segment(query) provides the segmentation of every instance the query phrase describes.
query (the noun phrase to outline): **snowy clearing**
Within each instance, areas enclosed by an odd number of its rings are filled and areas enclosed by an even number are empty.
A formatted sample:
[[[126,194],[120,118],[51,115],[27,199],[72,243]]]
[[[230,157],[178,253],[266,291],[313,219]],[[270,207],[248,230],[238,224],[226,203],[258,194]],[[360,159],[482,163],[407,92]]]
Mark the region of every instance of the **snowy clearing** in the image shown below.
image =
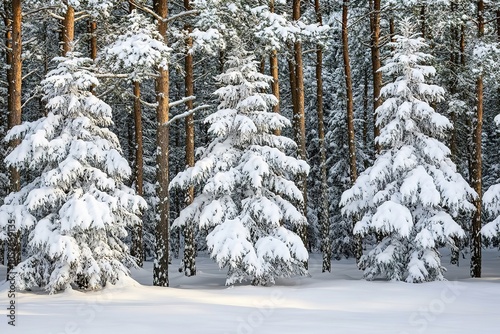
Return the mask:
[[[83,293],[75,290],[53,295],[38,293],[16,293],[16,327],[8,326],[6,314],[8,288],[5,283],[0,286],[1,310],[0,333],[47,334],[77,333],[108,334],[117,333],[124,334],[173,332],[182,333],[256,333],[393,333],[402,334],[425,333],[493,333],[499,329],[500,309],[500,254],[494,250],[486,250],[483,255],[483,279],[469,279],[469,262],[463,258],[459,268],[450,266],[445,276],[451,281],[416,284],[378,280],[370,282],[360,279],[362,273],[356,269],[353,260],[333,261],[333,274],[321,274],[321,256],[313,253],[310,263],[311,277],[278,281],[274,287],[255,287],[243,284],[232,287],[225,287],[225,271],[219,271],[213,261],[205,257],[197,258],[198,275],[189,279],[176,271],[179,260],[175,260],[170,272],[171,288],[152,287],[152,262],[145,262],[145,269],[134,271],[132,276],[138,281],[129,280],[101,291]],[[0,266],[0,277],[5,277],[6,267]],[[443,264],[449,263],[449,255],[444,252]]]

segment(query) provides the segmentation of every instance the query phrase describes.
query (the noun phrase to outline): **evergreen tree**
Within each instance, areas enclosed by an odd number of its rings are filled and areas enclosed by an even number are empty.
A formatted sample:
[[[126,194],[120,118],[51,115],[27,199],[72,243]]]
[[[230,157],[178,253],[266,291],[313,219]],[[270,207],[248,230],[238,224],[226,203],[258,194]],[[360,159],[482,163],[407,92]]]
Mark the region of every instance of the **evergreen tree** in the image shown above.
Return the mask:
[[[35,179],[22,187],[20,191],[11,193],[0,210],[2,224],[13,220],[18,228],[30,231],[28,257],[16,267],[16,286],[22,290],[35,286],[42,287],[51,293],[62,290],[75,283],[82,288],[97,289],[109,282],[114,284],[122,274],[128,274],[127,265],[133,265],[133,260],[128,253],[128,247],[121,241],[126,235],[126,227],[139,223],[138,213],[146,207],[145,201],[122,183],[131,173],[129,165],[122,156],[117,137],[106,128],[111,125],[111,108],[88,91],[90,87],[99,85],[98,81],[93,74],[84,68],[90,66],[91,59],[70,56],[57,58],[58,67],[50,72],[42,83],[48,110],[47,116],[33,122],[27,122],[13,128],[7,135],[7,140],[22,139],[21,144],[4,159],[7,165],[30,173]]]
[[[391,59],[381,69],[382,73],[397,78],[382,88],[381,93],[385,100],[376,111],[380,134],[376,139],[382,150],[372,166],[362,173],[352,188],[342,194],[343,213],[354,216],[358,215],[362,219],[355,224],[354,233],[363,236],[376,231],[383,239],[371,250],[360,259],[359,265],[368,280],[381,275],[393,280],[403,280],[410,282],[441,280],[445,269],[441,264],[438,248],[445,245],[454,246],[454,237],[465,237],[465,233],[455,220],[458,214],[464,211],[471,212],[475,208],[469,201],[477,195],[457,171],[455,165],[451,160],[449,150],[440,140],[452,126],[447,118],[435,112],[429,102],[443,100],[444,91],[441,87],[426,83],[426,77],[435,74],[435,68],[423,65],[431,56],[420,51],[426,44],[412,32],[414,27],[407,18],[401,25],[402,35],[395,36],[395,42],[390,44],[394,49]]]
[[[171,183],[173,187],[185,188],[202,184],[203,190],[181,213],[173,224],[182,225],[190,221],[198,221],[201,229],[214,229],[207,235],[207,243],[211,255],[221,267],[229,267],[226,285],[248,279],[254,284],[262,285],[274,282],[276,278],[308,274],[303,264],[309,257],[300,238],[290,230],[308,223],[296,207],[303,201],[301,193],[291,178],[301,173],[308,173],[310,167],[303,161],[292,157],[285,153],[296,149],[296,144],[290,139],[272,134],[274,130],[290,125],[289,121],[281,115],[272,112],[272,106],[278,102],[274,95],[261,92],[267,89],[272,78],[257,72],[257,63],[250,56],[230,57],[226,64],[228,70],[216,78],[223,86],[214,93],[220,101],[217,111],[207,117],[204,121],[210,124],[209,132],[214,138],[195,165],[178,174]]]

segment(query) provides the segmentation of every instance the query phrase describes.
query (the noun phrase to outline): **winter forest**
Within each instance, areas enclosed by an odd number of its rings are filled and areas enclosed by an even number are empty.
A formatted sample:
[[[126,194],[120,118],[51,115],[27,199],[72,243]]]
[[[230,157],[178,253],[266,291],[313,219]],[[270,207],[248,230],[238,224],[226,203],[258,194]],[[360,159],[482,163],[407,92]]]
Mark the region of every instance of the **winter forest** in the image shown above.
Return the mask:
[[[213,266],[223,279],[216,284],[241,287],[281,285],[317,275],[336,275],[336,265],[353,268],[359,284],[379,284],[366,281],[418,283],[454,279],[446,273],[461,269],[463,280],[482,277],[486,257],[488,277],[500,278],[500,82],[500,0],[183,0],[4,0],[0,9],[2,41],[0,48],[0,193],[0,255],[2,274],[27,301],[32,290],[57,295],[72,290],[87,294],[131,281],[127,276],[151,276],[151,286],[170,287],[172,272],[186,287],[192,282],[203,290],[211,280],[189,281]]]

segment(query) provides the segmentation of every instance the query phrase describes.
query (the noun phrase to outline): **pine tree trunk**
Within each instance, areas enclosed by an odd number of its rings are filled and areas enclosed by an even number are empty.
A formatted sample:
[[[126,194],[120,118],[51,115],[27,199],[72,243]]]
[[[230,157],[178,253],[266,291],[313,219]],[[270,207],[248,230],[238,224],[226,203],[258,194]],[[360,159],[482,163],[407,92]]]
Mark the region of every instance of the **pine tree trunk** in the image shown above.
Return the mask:
[[[365,151],[368,149],[368,127],[369,121],[368,117],[369,113],[369,102],[368,104],[369,98],[368,74],[368,70],[365,66],[364,75],[364,79],[363,102],[363,147]],[[366,154],[363,163],[364,169],[367,169],[369,166],[369,160]]]
[[[471,277],[481,277],[481,251],[482,251],[480,230],[482,226],[481,216],[482,202],[482,133],[483,111],[483,75],[481,74],[477,77],[476,86],[477,101],[476,110],[476,122],[473,135],[474,145],[474,152],[472,186],[479,196],[473,201],[477,211],[474,213],[471,232],[471,262],[470,266]],[[484,0],[478,0],[478,37],[481,39],[484,35]]]
[[[185,276],[192,276],[196,275],[196,267],[195,250],[196,248],[194,236],[194,222],[190,222],[184,226],[184,253],[183,255],[184,271]],[[186,165],[190,167],[194,167],[195,157],[194,151],[195,145],[194,116],[191,114],[185,118],[186,144],[185,142]],[[186,48],[187,50],[185,58],[185,96],[194,96],[193,54],[190,52],[193,45],[193,40],[191,36],[186,39]],[[194,187],[190,186],[186,194],[186,205],[190,205],[194,198]],[[191,10],[190,0],[184,0],[184,6],[186,10]],[[193,101],[191,100],[186,103],[187,110],[193,110]],[[185,29],[189,34],[192,30],[192,26],[186,24]]]
[[[279,76],[279,71],[277,51],[273,49],[270,56],[270,72],[273,79],[271,86],[273,95],[280,101]],[[273,112],[280,113],[280,106],[279,102],[273,106]],[[275,13],[274,0],[270,0],[270,12]],[[274,135],[281,136],[281,130],[278,129],[274,130]]]
[[[380,133],[380,129],[376,124],[376,117],[375,110],[383,103],[380,97],[380,93],[382,85],[382,74],[379,70],[381,66],[380,51],[380,20],[381,0],[369,0],[370,8],[371,49],[372,68],[373,84],[373,90],[374,132],[375,152],[376,154],[381,150],[376,140]]]
[[[155,87],[155,91],[158,105],[156,110],[157,116],[157,164],[156,168],[157,174],[157,195],[159,199],[158,209],[159,219],[157,222],[155,231],[156,241],[156,258],[154,264],[154,269],[153,284],[156,286],[169,286],[168,274],[169,254],[169,198],[168,194],[169,176],[169,166],[168,162],[169,146],[169,129],[167,125],[169,114],[169,75],[168,68],[159,68]],[[168,14],[167,0],[154,0],[154,11],[162,18],[167,18]],[[165,43],[167,42],[167,23],[163,21],[158,21],[158,31],[163,38]]]
[[[348,137],[349,159],[350,179],[352,185],[354,184],[357,178],[356,153],[355,140],[354,125],[353,94],[352,79],[350,63],[348,39],[348,14],[349,2],[348,0],[344,0],[342,8],[342,33],[343,59],[344,65],[347,102],[346,119],[347,123]],[[362,243],[361,238],[357,237],[355,239],[356,259],[358,262],[362,254]]]
[[[135,152],[134,179],[135,183],[135,187],[137,195],[142,196],[144,195],[143,186],[143,178],[144,173],[143,170],[143,139],[142,118],[142,114],[140,98],[141,94],[140,86],[139,82],[133,82],[134,108],[133,116],[134,114]],[[137,259],[136,262],[139,267],[143,267],[144,255],[143,232],[143,225],[142,223],[133,227],[132,236],[132,242],[131,255]]]
[[[318,123],[318,136],[320,156],[321,180],[321,190],[319,214],[319,225],[321,228],[321,247],[323,255],[322,272],[331,272],[331,261],[332,253],[331,236],[329,216],[329,207],[326,156],[324,120],[323,99],[323,79],[322,75],[323,61],[323,51],[321,45],[316,45],[316,92],[317,102],[316,100]],[[319,0],[315,0],[315,10],[318,24],[322,26],[322,16],[320,2]]]
[[[90,44],[89,42],[90,50],[90,58],[94,60],[97,58],[97,37],[96,33],[97,27],[97,22],[95,21],[89,21],[88,26],[89,24],[88,32],[89,30],[90,38]]]
[[[96,33],[97,27],[97,22],[95,21],[89,21],[88,24],[88,32],[90,36],[89,43],[89,50],[90,58],[95,61],[97,57],[97,37]],[[94,88],[95,88],[92,84],[90,91],[94,94]]]
[[[9,51],[12,50],[12,28],[11,11],[9,7],[9,4],[6,0],[4,3],[4,9],[5,41],[6,57],[5,64],[7,65],[6,74],[6,82],[10,84],[7,85],[7,108],[8,114],[12,109],[12,78],[11,80],[12,74],[11,68],[12,62],[12,52]],[[8,241],[6,242],[0,241],[0,245],[2,249],[2,264],[4,264],[4,256],[5,258],[4,250],[7,249],[8,251]],[[5,171],[5,168],[4,164],[1,164],[2,171]],[[1,158],[3,162],[4,157],[2,153]],[[2,130],[5,130],[2,126]],[[3,121],[3,114],[2,119]]]
[[[22,15],[21,0],[12,0],[11,4],[12,6],[12,18],[10,22],[11,36],[11,50],[6,51],[12,55],[6,57],[11,58],[10,75],[10,80],[8,84],[9,100],[8,121],[8,130],[21,123],[22,104],[21,102],[22,94],[22,40],[21,35]],[[20,231],[14,228],[13,222],[9,222],[8,233],[8,258],[7,273],[11,271],[21,262],[21,235]],[[20,190],[20,175],[18,170],[14,168],[10,168],[10,192],[16,192]],[[19,145],[19,140],[13,140],[8,144],[11,150]]]
[[[453,127],[451,131],[450,143],[450,147],[451,159],[456,165],[458,161],[457,152],[458,154],[457,141],[457,125],[458,125],[456,112],[452,112],[450,116]],[[450,61],[453,67],[454,72],[458,74],[458,59],[456,51],[456,43],[459,43],[458,27],[452,24],[451,31],[451,44]],[[454,265],[459,265],[460,255],[460,251],[459,247],[460,243],[460,239],[456,237],[453,238],[454,247],[451,248],[451,254],[450,263]],[[456,86],[453,81],[450,84],[450,95],[453,97],[457,93]],[[452,1],[450,4],[450,9],[451,13],[456,13],[456,3]]]
[[[260,67],[259,69],[260,73],[265,74],[265,57],[262,57],[260,63]]]
[[[302,55],[302,44],[299,40],[294,43],[295,77],[295,105],[293,119],[295,141],[298,147],[298,156],[305,161],[307,160],[306,153],[305,125],[305,112],[304,89],[303,64]],[[302,207],[303,214],[307,217],[307,175],[299,175],[298,187],[302,192],[304,200]],[[303,242],[305,247],[309,249],[307,231],[307,226],[303,225],[297,231]],[[300,8],[300,0],[293,0],[293,20],[298,21],[301,15]]]
[[[72,51],[74,38],[74,27],[75,17],[74,8],[68,5],[65,15],[63,23],[63,51],[62,55],[67,57],[67,53]]]

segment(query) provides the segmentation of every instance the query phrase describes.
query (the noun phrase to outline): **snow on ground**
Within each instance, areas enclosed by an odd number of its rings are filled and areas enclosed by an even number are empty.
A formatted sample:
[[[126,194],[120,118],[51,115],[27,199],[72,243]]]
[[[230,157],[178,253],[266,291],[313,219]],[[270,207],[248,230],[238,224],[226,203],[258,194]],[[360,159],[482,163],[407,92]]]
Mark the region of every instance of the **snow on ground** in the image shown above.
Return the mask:
[[[298,333],[305,334],[328,333],[390,333],[403,334],[426,333],[454,334],[463,333],[497,333],[500,329],[500,251],[486,250],[483,255],[483,279],[469,279],[469,262],[463,258],[459,268],[450,266],[446,277],[451,281],[416,284],[378,280],[370,282],[360,279],[362,274],[355,266],[353,260],[333,262],[333,273],[321,273],[321,254],[313,254],[310,263],[311,277],[280,280],[272,287],[258,287],[242,284],[232,287],[224,287],[225,271],[219,271],[213,261],[205,257],[197,258],[198,276],[187,279],[176,270],[179,261],[175,259],[170,272],[171,288],[152,287],[152,262],[146,262],[144,269],[133,271],[134,280],[128,279],[118,285],[96,292],[68,291],[53,295],[37,292],[16,293],[16,327],[7,324],[8,287],[4,282],[0,287],[0,333],[79,334],[213,333],[222,334]],[[6,268],[0,265],[0,277],[5,277]],[[449,263],[449,254],[445,254],[443,264]]]

